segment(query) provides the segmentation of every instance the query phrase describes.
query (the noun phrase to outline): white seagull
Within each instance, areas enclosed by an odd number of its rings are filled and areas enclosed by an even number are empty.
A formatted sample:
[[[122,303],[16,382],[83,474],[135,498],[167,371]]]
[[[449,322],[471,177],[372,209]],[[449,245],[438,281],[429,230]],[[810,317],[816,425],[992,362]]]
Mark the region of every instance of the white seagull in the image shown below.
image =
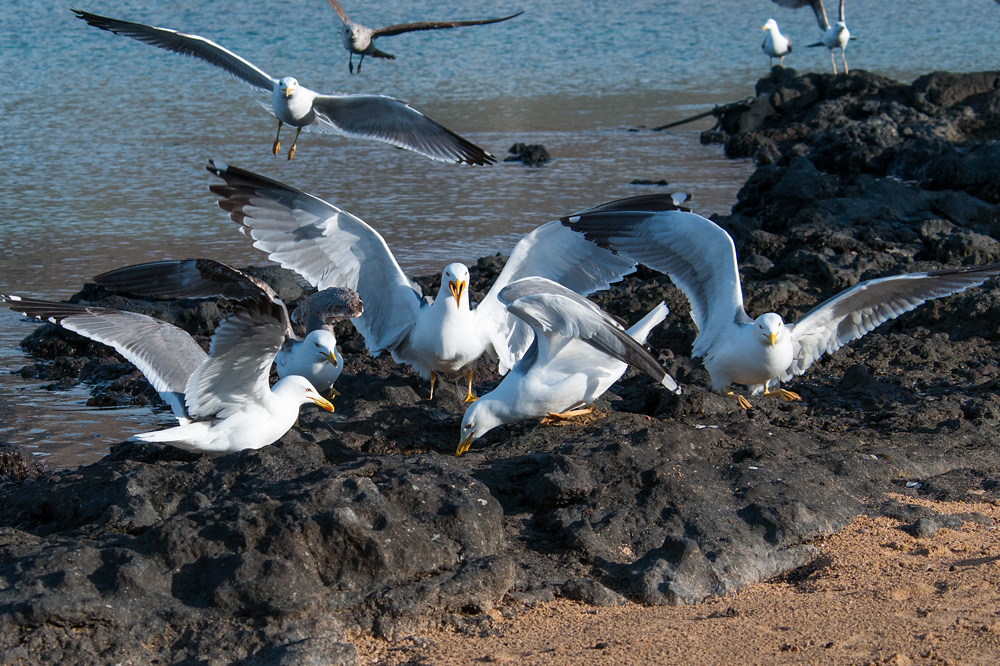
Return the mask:
[[[304,376],[321,393],[331,396],[337,393],[332,389],[343,368],[343,359],[338,350],[333,327],[336,321],[362,315],[363,304],[355,291],[343,288],[331,288],[316,292],[301,302],[289,317],[286,306],[267,283],[224,263],[209,259],[189,259],[180,261],[160,261],[129,266],[104,273],[93,278],[95,283],[109,290],[156,298],[209,298],[220,297],[237,301],[264,299],[274,304],[285,328],[285,339],[275,359],[278,376],[282,378],[292,375]]]
[[[330,412],[334,408],[305,378],[292,374],[269,387],[269,369],[285,337],[279,307],[265,300],[251,301],[221,322],[213,334],[208,355],[185,331],[165,322],[141,314],[91,306],[60,303],[0,294],[0,302],[30,317],[45,320],[115,349],[144,374],[177,416],[180,426],[136,435],[134,439],[150,442],[163,442],[187,450],[218,454],[263,447],[276,441],[290,429],[298,417],[300,406],[311,402]]]
[[[345,11],[337,0],[327,0],[342,22],[341,35],[344,47],[349,53],[349,71],[353,74],[353,54],[360,54],[357,70],[360,74],[362,61],[366,55],[374,58],[395,59],[395,56],[379,50],[372,44],[376,38],[396,35],[416,31],[447,29],[459,27],[490,24],[509,20],[521,15],[523,11],[505,17],[479,20],[445,21],[427,21],[392,25],[372,29],[349,19]]]
[[[773,64],[773,57],[779,57],[779,65],[783,67],[783,58],[793,50],[792,41],[780,33],[777,22],[773,19],[768,19],[762,28],[767,34],[762,44],[762,49],[769,58],[770,64]]]
[[[602,289],[635,269],[635,261],[591,244],[556,220],[536,229],[518,242],[499,277],[478,307],[469,306],[469,268],[456,262],[445,267],[436,299],[422,297],[420,289],[406,277],[381,235],[358,217],[327,202],[286,185],[239,168],[210,162],[208,170],[226,182],[209,188],[220,197],[219,204],[270,259],[294,271],[319,290],[338,285],[356,290],[365,304],[364,315],[352,320],[373,356],[388,350],[396,362],[409,364],[431,383],[431,398],[437,373],[466,371],[469,385],[465,401],[475,400],[471,388],[473,366],[484,353],[499,360],[499,373],[505,373],[527,349],[533,335],[530,328],[510,313],[496,296],[511,281],[531,275],[550,278],[583,295]]]
[[[467,452],[473,441],[499,425],[548,415],[550,422],[592,411],[592,403],[609,389],[630,365],[648,374],[674,393],[682,392],[676,382],[642,345],[652,329],[669,314],[666,305],[661,303],[631,328],[626,331],[611,317],[590,301],[558,284],[544,278],[528,277],[509,284],[498,296],[511,312],[534,330],[534,341],[528,351],[493,391],[483,396],[468,408],[463,418],[457,455]]]
[[[666,210],[654,213],[599,211],[565,219],[570,226],[598,244],[629,256],[647,266],[667,274],[689,300],[692,318],[698,330],[691,356],[702,357],[711,378],[711,389],[737,399],[742,407],[749,410],[751,403],[728,388],[734,383],[750,386],[753,394],[775,395],[787,400],[800,400],[798,394],[779,388],[779,384],[805,372],[815,360],[872,331],[878,325],[911,310],[930,299],[950,295],[978,285],[1000,274],[1000,264],[897,275],[864,281],[816,306],[796,323],[787,325],[777,313],[766,313],[752,320],[744,308],[734,242],[727,232],[708,219],[687,211]]]
[[[346,137],[380,141],[418,153],[438,161],[486,165],[496,161],[492,155],[422,114],[404,102],[388,96],[372,95],[320,94],[300,85],[294,77],[275,79],[248,61],[208,39],[195,35],[104,17],[74,9],[78,16],[92,26],[170,51],[195,58],[220,68],[253,88],[271,94],[270,110],[278,119],[278,130],[272,148],[276,156],[280,148],[279,136],[283,123],[296,128],[295,138],[288,154],[288,160],[294,156],[299,134],[302,130],[338,134]]]
[[[833,73],[838,74],[833,51],[840,47],[844,68],[844,74],[849,73],[845,53],[847,44],[851,37],[846,25],[844,9],[844,0],[839,0],[839,19],[835,24],[830,23],[822,0],[771,0],[781,6],[796,9],[807,6],[811,7],[815,15],[820,28],[824,33],[821,42],[808,45],[810,47],[826,46],[830,52]]]

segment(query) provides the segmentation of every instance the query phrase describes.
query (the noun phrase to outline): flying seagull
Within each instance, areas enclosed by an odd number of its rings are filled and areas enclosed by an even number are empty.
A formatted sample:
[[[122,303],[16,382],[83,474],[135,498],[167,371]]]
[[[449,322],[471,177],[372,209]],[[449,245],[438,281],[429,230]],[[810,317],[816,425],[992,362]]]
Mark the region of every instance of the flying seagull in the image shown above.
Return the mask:
[[[275,79],[248,61],[208,39],[195,35],[104,17],[74,9],[79,18],[85,20],[89,25],[179,54],[193,57],[220,68],[251,87],[271,94],[270,110],[278,119],[278,130],[271,150],[276,156],[280,148],[280,131],[284,123],[296,129],[295,139],[288,153],[288,160],[294,156],[299,133],[303,131],[338,134],[346,137],[380,141],[413,151],[438,161],[486,165],[496,161],[492,155],[422,114],[404,102],[388,96],[374,95],[319,94],[301,85],[292,77]]]
[[[467,409],[462,422],[457,455],[467,452],[473,441],[499,425],[542,416],[555,420],[592,411],[592,403],[609,389],[630,365],[648,374],[668,389],[679,394],[681,389],[654,357],[642,346],[651,330],[662,321],[669,311],[662,302],[627,332],[611,317],[590,301],[558,284],[544,278],[526,277],[510,284],[500,292],[499,297],[509,311],[531,327],[535,334],[532,346],[494,390],[483,396]]]
[[[0,294],[0,302],[30,317],[45,320],[111,347],[136,366],[166,401],[180,423],[177,427],[134,435],[135,440],[165,443],[187,450],[218,454],[267,446],[285,434],[297,420],[300,406],[311,402],[330,412],[334,408],[305,378],[292,374],[269,387],[269,369],[286,335],[281,320],[281,308],[265,300],[250,301],[221,322],[213,334],[208,355],[185,331],[165,322],[141,314],[93,306],[67,304]]]
[[[844,0],[839,0],[839,19],[835,24],[830,23],[822,0],[771,0],[781,6],[794,9],[798,9],[807,6],[811,7],[815,15],[820,28],[824,33],[821,41],[807,46],[812,47],[826,46],[830,52],[833,73],[838,74],[833,51],[840,47],[845,74],[849,73],[845,52],[848,41],[852,39],[846,25],[844,9]]]
[[[344,47],[349,53],[349,72],[354,73],[353,54],[360,54],[357,70],[359,74],[363,60],[366,55],[374,58],[395,59],[395,56],[378,50],[373,42],[376,38],[396,35],[414,31],[437,30],[468,26],[489,24],[509,20],[523,14],[523,11],[505,17],[489,19],[457,21],[427,21],[393,25],[372,29],[350,20],[345,11],[337,0],[327,0],[342,22],[341,35]]]
[[[712,389],[736,399],[747,410],[751,403],[728,388],[734,383],[750,386],[753,395],[778,396],[788,401],[801,399],[795,393],[779,388],[780,382],[804,373],[823,354],[830,353],[930,299],[944,297],[978,285],[1000,274],[1000,264],[904,274],[864,281],[816,306],[796,323],[787,325],[777,313],[765,313],[754,319],[745,312],[734,243],[728,233],[713,222],[694,213],[668,209],[666,202],[663,211],[646,213],[615,210],[597,210],[568,218],[564,222],[597,244],[629,256],[647,266],[667,274],[690,301],[691,315],[698,330],[691,354],[702,358],[711,378]]]
[[[792,41],[780,33],[777,22],[773,19],[769,19],[762,28],[767,34],[762,44],[762,49],[769,58],[770,64],[773,64],[773,57],[779,57],[779,65],[783,67],[783,58],[793,50],[792,45]]]
[[[509,312],[496,296],[503,287],[518,278],[534,275],[550,278],[584,295],[603,288],[634,270],[635,262],[586,241],[556,220],[537,228],[518,242],[500,275],[478,307],[469,304],[469,268],[457,262],[445,267],[436,299],[422,297],[420,289],[407,278],[381,235],[364,221],[337,206],[273,180],[239,168],[210,162],[208,170],[226,182],[209,188],[220,197],[219,204],[270,259],[294,271],[319,290],[338,285],[356,290],[365,304],[364,314],[352,320],[373,356],[388,350],[396,362],[409,364],[431,383],[431,398],[437,372],[466,372],[469,384],[465,401],[473,401],[471,368],[484,354],[499,360],[499,373],[506,373],[527,348],[533,335],[530,328]]]
[[[160,261],[129,266],[104,273],[93,278],[95,283],[109,290],[156,298],[209,298],[220,297],[236,301],[263,300],[271,302],[285,329],[285,337],[275,358],[275,363],[279,377],[298,375],[305,377],[321,393],[334,395],[333,387],[343,368],[343,359],[338,351],[333,326],[336,321],[362,315],[362,302],[355,291],[343,288],[330,288],[315,293],[302,301],[289,318],[286,306],[267,283],[224,263],[209,259],[189,259],[180,261]]]

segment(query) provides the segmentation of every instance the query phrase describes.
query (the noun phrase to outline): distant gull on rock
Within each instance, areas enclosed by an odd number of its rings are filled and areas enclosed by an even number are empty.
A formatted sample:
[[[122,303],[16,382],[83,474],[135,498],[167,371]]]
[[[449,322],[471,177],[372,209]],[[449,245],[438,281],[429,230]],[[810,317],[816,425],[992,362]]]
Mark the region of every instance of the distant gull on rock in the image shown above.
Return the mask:
[[[254,88],[271,94],[271,106],[264,105],[278,118],[278,130],[271,150],[276,156],[280,148],[280,131],[284,123],[296,128],[295,138],[288,154],[288,160],[294,156],[298,137],[302,130],[338,134],[346,137],[380,141],[418,153],[438,161],[485,165],[497,161],[492,155],[429,118],[398,99],[381,95],[322,95],[302,86],[292,77],[275,79],[248,61],[208,39],[167,29],[103,17],[74,9],[78,16],[92,26],[170,51],[199,59],[222,69],[234,77]]]
[[[270,367],[286,335],[281,318],[281,308],[267,300],[251,301],[223,320],[215,330],[208,355],[187,332],[168,323],[141,314],[91,306],[51,302],[0,293],[0,302],[30,317],[45,320],[115,349],[143,373],[171,408],[180,423],[177,427],[135,435],[134,439],[150,442],[163,442],[187,450],[218,454],[263,447],[276,441],[290,429],[298,417],[300,406],[311,402],[330,412],[334,407],[305,378],[292,374],[269,387]]]
[[[467,452],[472,442],[499,425],[532,418],[545,417],[551,422],[589,413],[595,400],[605,393],[630,365],[646,373],[675,393],[681,392],[676,382],[642,345],[653,328],[663,321],[669,310],[662,302],[627,332],[612,318],[593,303],[565,287],[543,278],[527,277],[512,283],[500,291],[499,297],[509,311],[531,327],[535,334],[531,347],[499,385],[468,408],[463,418],[457,455]]]
[[[334,395],[333,386],[343,370],[343,360],[338,349],[333,327],[336,321],[359,316],[363,313],[362,302],[355,291],[344,288],[331,288],[316,292],[301,302],[290,317],[284,304],[267,283],[224,263],[208,259],[189,259],[180,261],[164,261],[133,265],[104,273],[93,278],[95,283],[109,290],[156,298],[188,298],[192,299],[220,297],[237,301],[266,299],[275,305],[285,328],[285,338],[275,359],[278,376],[300,375],[309,380],[322,394]]]
[[[839,20],[831,25],[828,19],[826,11],[822,0],[771,0],[781,6],[796,9],[807,6],[811,7],[815,15],[820,28],[824,33],[821,41],[807,46],[811,47],[826,46],[830,52],[833,73],[838,74],[833,52],[836,48],[840,48],[844,67],[844,74],[849,73],[846,61],[846,46],[851,37],[846,25],[844,9],[844,0],[839,1]]]
[[[395,59],[395,56],[379,50],[375,47],[373,42],[376,38],[396,35],[416,31],[436,30],[495,23],[509,20],[521,15],[523,11],[505,17],[477,20],[447,21],[427,21],[393,25],[372,29],[351,20],[337,0],[327,0],[342,22],[341,35],[344,47],[349,53],[349,71],[353,74],[353,54],[360,54],[357,70],[360,74],[362,61],[366,55],[374,58]]]
[[[388,350],[396,362],[409,364],[431,382],[431,397],[438,372],[466,372],[469,384],[465,401],[473,401],[471,369],[484,354],[499,361],[499,373],[504,374],[528,348],[533,335],[530,328],[507,310],[496,296],[508,283],[526,276],[548,277],[584,295],[606,287],[634,270],[635,261],[594,245],[556,220],[537,228],[518,242],[500,275],[478,306],[470,306],[469,269],[459,262],[445,266],[437,298],[428,298],[406,277],[381,235],[361,219],[325,201],[263,176],[235,167],[211,163],[207,169],[226,183],[212,186],[221,206],[271,260],[294,271],[318,289],[336,286],[356,289],[365,305],[364,315],[352,320],[373,356]]]
[[[769,19],[762,28],[767,34],[762,44],[762,49],[768,57],[772,65],[774,56],[779,58],[779,65],[783,67],[783,58],[793,50],[792,45],[792,41],[780,33],[777,22],[773,19]]]
[[[734,383],[750,386],[753,395],[778,396],[787,400],[800,400],[798,394],[779,388],[779,384],[805,372],[815,360],[872,331],[878,325],[911,310],[930,299],[944,297],[978,285],[1000,274],[1000,264],[904,274],[864,281],[820,304],[794,324],[786,324],[777,313],[766,313],[752,320],[745,311],[734,243],[729,234],[710,220],[690,212],[666,209],[650,213],[595,210],[564,219],[567,224],[597,244],[629,256],[647,266],[667,274],[690,301],[692,318],[698,330],[691,354],[702,358],[711,378],[712,389],[738,400],[742,408],[749,409],[751,403],[728,387]]]

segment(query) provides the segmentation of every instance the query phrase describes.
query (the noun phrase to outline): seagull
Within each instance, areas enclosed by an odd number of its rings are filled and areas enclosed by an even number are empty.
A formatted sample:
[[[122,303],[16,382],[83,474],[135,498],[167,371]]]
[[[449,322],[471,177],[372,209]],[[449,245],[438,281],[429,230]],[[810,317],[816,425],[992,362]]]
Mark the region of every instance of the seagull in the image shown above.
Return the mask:
[[[846,26],[844,8],[844,0],[839,1],[839,20],[831,25],[828,19],[824,5],[822,0],[771,0],[781,6],[796,9],[806,6],[810,6],[815,14],[820,29],[824,31],[822,41],[807,46],[812,47],[825,46],[829,49],[834,74],[838,74],[833,52],[836,48],[840,48],[844,67],[844,73],[849,74],[845,52],[848,42],[851,38],[850,33]]]
[[[163,430],[137,434],[132,439],[148,442],[164,442],[185,450],[219,454],[264,447],[276,441],[290,429],[298,417],[300,406],[311,402],[330,412],[334,407],[302,376],[290,375],[269,388],[268,378],[271,364],[284,339],[280,308],[267,300],[251,301],[222,321],[213,334],[208,355],[183,329],[145,315],[99,307],[46,301],[0,293],[0,302],[30,317],[45,320],[111,347],[136,366],[170,406],[180,425]]]
[[[465,453],[474,441],[499,425],[545,416],[550,423],[592,412],[592,403],[609,389],[630,365],[650,375],[668,389],[678,394],[682,391],[675,381],[642,345],[653,328],[663,321],[669,310],[662,302],[626,332],[613,318],[587,299],[556,283],[541,277],[526,277],[511,283],[500,292],[499,297],[509,311],[533,329],[536,336],[529,350],[493,391],[483,396],[467,409],[461,425],[460,442],[455,455]],[[586,405],[586,409],[574,409]]]
[[[556,220],[536,229],[517,242],[506,265],[482,302],[473,308],[469,296],[469,269],[458,262],[444,268],[436,299],[422,297],[420,289],[407,278],[381,235],[358,217],[334,205],[279,182],[236,167],[210,162],[207,169],[226,182],[209,188],[220,197],[219,205],[271,260],[300,274],[308,283],[319,289],[335,286],[356,289],[365,305],[364,315],[352,320],[373,357],[387,350],[395,361],[411,365],[423,378],[431,380],[431,399],[437,372],[466,372],[468,380],[467,401],[473,401],[472,368],[483,354],[498,360],[498,371],[504,375],[529,346],[533,335],[531,329],[509,312],[496,296],[503,287],[518,278],[534,275],[551,278],[584,295],[605,288],[635,269],[635,262],[586,241]]]
[[[964,291],[1000,274],[1000,264],[903,274],[864,281],[819,304],[793,325],[772,311],[753,319],[745,312],[734,243],[728,233],[708,219],[687,211],[669,209],[665,200],[663,210],[627,210],[628,206],[620,202],[617,210],[591,212],[564,219],[569,226],[597,244],[627,255],[650,268],[666,273],[687,298],[698,333],[693,346],[692,357],[702,357],[711,378],[711,388],[737,400],[743,409],[751,409],[749,401],[729,388],[732,383],[750,386],[753,395],[777,396],[788,401],[801,400],[797,394],[779,387],[780,383],[802,374],[819,358],[872,331],[878,325],[911,310],[926,301]]]
[[[779,57],[779,65],[783,68],[783,58],[793,50],[792,45],[792,41],[780,33],[777,22],[773,19],[768,19],[762,28],[767,34],[762,44],[762,49],[769,58],[770,64],[773,64],[773,57]]]
[[[330,288],[315,293],[303,301],[289,317],[286,306],[267,283],[224,263],[209,259],[190,259],[181,261],[160,261],[129,266],[104,273],[93,278],[95,283],[109,290],[156,298],[206,298],[221,297],[237,301],[252,300],[266,300],[273,304],[285,329],[285,337],[275,359],[278,376],[300,375],[308,379],[317,390],[329,396],[335,395],[333,388],[343,369],[343,359],[338,350],[333,325],[337,320],[360,316],[363,311],[362,302],[355,291],[343,288]],[[294,331],[297,326],[302,335]]]
[[[220,68],[253,88],[271,94],[270,110],[278,119],[278,130],[271,150],[276,156],[280,149],[280,132],[284,123],[296,129],[295,139],[288,153],[289,161],[294,156],[299,135],[302,130],[325,133],[333,133],[352,138],[376,140],[419,153],[434,160],[482,165],[494,163],[496,159],[487,152],[427,117],[404,102],[388,96],[374,95],[319,94],[301,85],[294,77],[273,78],[255,65],[206,38],[177,31],[109,18],[74,9],[78,17],[90,25],[170,51],[195,58]]]
[[[350,20],[345,11],[337,0],[327,0],[342,22],[341,35],[344,47],[349,53],[349,72],[353,73],[353,54],[360,54],[357,72],[360,73],[362,61],[366,55],[376,58],[395,59],[395,56],[379,50],[372,44],[376,38],[401,34],[416,31],[435,30],[495,23],[512,19],[524,13],[523,11],[505,17],[479,20],[451,21],[440,22],[436,21],[428,21],[393,25],[372,29]]]

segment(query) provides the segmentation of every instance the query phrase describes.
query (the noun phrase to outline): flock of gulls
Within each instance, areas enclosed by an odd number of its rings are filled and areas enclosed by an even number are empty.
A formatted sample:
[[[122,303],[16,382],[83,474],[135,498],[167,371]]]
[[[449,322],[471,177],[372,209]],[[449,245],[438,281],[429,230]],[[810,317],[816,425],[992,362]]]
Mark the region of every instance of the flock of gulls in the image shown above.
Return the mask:
[[[224,298],[235,304],[213,333],[207,354],[184,330],[143,314],[1,294],[0,302],[32,318],[46,320],[117,350],[146,376],[172,410],[180,424],[134,438],[214,454],[263,447],[276,441],[295,424],[301,406],[311,403],[329,411],[344,361],[338,350],[333,324],[349,318],[373,357],[385,352],[429,381],[428,396],[433,399],[437,373],[465,373],[468,381],[456,455],[497,426],[527,419],[560,422],[586,413],[631,365],[678,395],[682,389],[644,344],[649,333],[670,314],[662,302],[628,330],[587,298],[643,265],[666,274],[687,297],[698,333],[691,355],[702,359],[714,389],[751,410],[750,401],[731,387],[744,384],[751,392],[794,402],[800,397],[779,384],[805,372],[814,361],[928,300],[964,291],[1000,274],[1000,264],[897,275],[865,281],[820,304],[793,325],[772,312],[751,319],[744,307],[734,241],[724,229],[685,207],[683,195],[649,195],[608,202],[543,224],[519,240],[504,268],[480,304],[470,303],[468,267],[457,262],[443,267],[438,295],[429,298],[406,276],[382,236],[371,225],[333,203],[251,171],[212,161],[206,167],[216,179],[210,187],[220,206],[268,259],[294,272],[317,290],[291,313],[267,283],[211,258],[154,262],[125,267],[96,276],[95,282],[108,290],[153,298]],[[277,156],[282,125],[297,129],[287,159],[292,159],[302,129],[386,142],[436,160],[477,165],[495,163],[495,157],[395,98],[375,95],[321,95],[306,88],[291,77],[276,78],[215,42],[195,35],[73,10],[88,25],[212,64],[253,88],[272,94],[269,109],[279,121],[272,151]],[[371,29],[350,20],[337,0],[328,0],[343,23],[342,38],[353,74],[353,54],[378,58],[394,57],[375,48],[372,40],[406,32],[489,24],[514,19],[522,13],[493,19],[410,23]],[[843,51],[849,38],[840,1],[840,20],[831,27],[821,0],[773,0],[784,7],[812,6],[825,33],[821,44]],[[473,367],[488,360],[504,378],[495,389],[477,399],[472,389]],[[770,19],[763,50],[771,57],[784,58],[792,46]],[[280,380],[270,385],[272,366]]]

